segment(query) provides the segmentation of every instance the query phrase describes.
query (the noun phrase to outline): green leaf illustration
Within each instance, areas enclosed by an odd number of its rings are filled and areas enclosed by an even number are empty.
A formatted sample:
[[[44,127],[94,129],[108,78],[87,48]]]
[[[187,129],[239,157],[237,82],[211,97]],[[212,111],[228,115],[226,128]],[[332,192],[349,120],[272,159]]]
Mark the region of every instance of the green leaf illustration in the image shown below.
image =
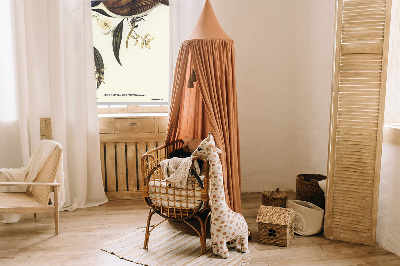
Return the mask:
[[[114,30],[112,43],[114,55],[118,63],[122,66],[121,61],[120,63],[119,53],[121,44],[123,27],[123,19],[117,26]]]
[[[95,72],[97,84],[97,89],[99,88],[101,84],[104,80],[104,65],[102,57],[99,51],[94,47],[94,56],[95,68]]]

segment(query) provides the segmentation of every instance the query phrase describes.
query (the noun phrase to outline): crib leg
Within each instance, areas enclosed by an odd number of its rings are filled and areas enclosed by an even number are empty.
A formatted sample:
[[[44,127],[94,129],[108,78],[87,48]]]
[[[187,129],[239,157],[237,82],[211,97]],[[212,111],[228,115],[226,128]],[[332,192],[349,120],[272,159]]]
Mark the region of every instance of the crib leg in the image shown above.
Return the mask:
[[[148,249],[148,246],[150,234],[149,230],[151,218],[152,216],[155,212],[150,208],[149,214],[147,222],[145,237],[144,243],[144,247],[142,248],[147,249]]]
[[[201,253],[203,256],[206,252],[206,221],[204,221],[201,219],[200,219],[201,233],[200,239],[201,245]]]
[[[204,220],[202,218],[198,216],[193,216],[199,221],[201,230],[200,233],[195,229],[198,234],[199,234],[201,247],[201,253],[203,256],[206,252],[206,230],[207,220],[208,216],[205,217]],[[193,226],[192,228],[194,229]]]

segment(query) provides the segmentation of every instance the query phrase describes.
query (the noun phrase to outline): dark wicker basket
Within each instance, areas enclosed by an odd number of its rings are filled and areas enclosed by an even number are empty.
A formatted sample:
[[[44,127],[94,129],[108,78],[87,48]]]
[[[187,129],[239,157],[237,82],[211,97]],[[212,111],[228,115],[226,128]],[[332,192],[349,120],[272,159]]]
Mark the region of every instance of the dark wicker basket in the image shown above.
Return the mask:
[[[310,202],[314,204],[323,209],[325,209],[325,198],[323,190],[322,190],[317,182],[326,179],[326,176],[318,174],[301,174],[297,175],[296,182],[296,199],[305,201]]]
[[[286,206],[287,197],[287,193],[278,190],[280,189],[278,188],[274,191],[264,191],[264,193],[262,195],[262,205],[270,206],[279,207],[285,208]]]

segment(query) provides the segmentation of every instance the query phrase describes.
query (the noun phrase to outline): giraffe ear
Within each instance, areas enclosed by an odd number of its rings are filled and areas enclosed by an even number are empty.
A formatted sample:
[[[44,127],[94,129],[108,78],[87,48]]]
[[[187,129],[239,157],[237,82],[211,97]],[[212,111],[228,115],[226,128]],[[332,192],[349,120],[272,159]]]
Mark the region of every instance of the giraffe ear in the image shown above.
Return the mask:
[[[222,151],[220,149],[213,145],[210,145],[217,153],[222,154]]]

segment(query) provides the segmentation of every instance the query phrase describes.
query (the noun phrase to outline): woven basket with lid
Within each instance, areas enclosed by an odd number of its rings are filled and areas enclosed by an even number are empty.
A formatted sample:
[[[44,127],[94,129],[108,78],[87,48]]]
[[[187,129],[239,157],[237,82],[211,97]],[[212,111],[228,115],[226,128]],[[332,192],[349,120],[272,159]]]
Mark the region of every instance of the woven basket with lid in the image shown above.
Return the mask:
[[[262,205],[280,207],[285,208],[286,206],[287,197],[287,193],[284,192],[279,190],[279,188],[275,189],[277,190],[271,191],[264,191],[262,195]]]

